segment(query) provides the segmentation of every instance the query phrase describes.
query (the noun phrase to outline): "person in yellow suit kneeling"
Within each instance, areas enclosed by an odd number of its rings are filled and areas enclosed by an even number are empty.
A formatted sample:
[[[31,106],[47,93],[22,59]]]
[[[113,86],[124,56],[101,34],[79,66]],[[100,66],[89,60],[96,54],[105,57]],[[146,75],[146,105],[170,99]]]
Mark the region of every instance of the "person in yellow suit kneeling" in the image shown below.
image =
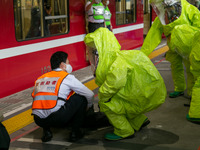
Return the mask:
[[[113,33],[106,28],[99,28],[94,32],[86,35],[84,41],[86,45],[93,48],[93,52],[89,53],[93,56],[88,57],[93,60],[91,61],[96,68],[94,70],[95,80],[96,84],[100,87],[98,92],[100,111],[105,113],[114,128],[114,133],[108,133],[105,135],[105,139],[110,140],[118,140],[126,138],[134,135],[134,132],[140,130],[143,126],[148,125],[150,121],[148,119],[144,114],[145,113],[154,109],[155,109],[163,103],[164,103],[166,96],[166,88],[163,80],[160,74],[151,61],[144,53],[138,50],[126,50],[120,51],[121,47]]]

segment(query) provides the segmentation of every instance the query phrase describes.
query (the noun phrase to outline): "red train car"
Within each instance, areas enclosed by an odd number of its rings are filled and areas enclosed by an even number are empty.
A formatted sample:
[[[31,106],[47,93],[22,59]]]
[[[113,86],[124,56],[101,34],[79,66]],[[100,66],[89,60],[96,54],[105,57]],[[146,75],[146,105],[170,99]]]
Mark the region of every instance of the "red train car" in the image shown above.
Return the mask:
[[[85,67],[89,64],[86,58],[86,48],[83,40],[86,34],[85,8],[86,0],[8,0],[0,0],[0,7],[1,22],[0,27],[1,31],[0,38],[0,64],[1,68],[0,81],[1,88],[0,93],[0,98],[4,97],[17,92],[33,86],[36,78],[42,74],[51,70],[49,59],[53,52],[60,51],[64,51],[69,53],[69,59],[74,71]],[[122,47],[122,49],[133,49],[142,45],[143,41],[143,1],[139,0],[110,0],[109,8],[112,14],[111,22],[114,30],[113,31],[115,35]]]

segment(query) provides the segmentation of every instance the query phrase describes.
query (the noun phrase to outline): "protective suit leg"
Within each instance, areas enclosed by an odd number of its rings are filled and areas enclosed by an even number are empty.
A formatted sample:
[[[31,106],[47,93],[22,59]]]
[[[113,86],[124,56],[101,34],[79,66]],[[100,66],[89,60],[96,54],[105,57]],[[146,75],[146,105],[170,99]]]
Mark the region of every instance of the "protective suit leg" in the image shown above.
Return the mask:
[[[128,118],[128,120],[132,127],[137,131],[139,131],[141,127],[145,121],[145,120],[149,119],[143,114],[138,115],[137,117],[133,118]]]
[[[174,84],[174,91],[181,92],[183,92],[186,88],[186,86],[184,74],[184,70],[182,61],[182,57],[177,54],[176,52],[172,52],[170,49],[166,54],[166,60],[168,60],[171,64],[171,68],[172,76]]]
[[[195,83],[198,78],[199,78],[200,74],[200,41],[199,43],[200,39],[200,32],[197,32],[195,35],[192,49],[190,54],[189,59],[191,66],[190,65],[190,70],[194,77]]]
[[[189,114],[187,115],[187,119],[190,121],[196,121],[200,122],[200,89],[200,49],[199,51],[200,43],[199,44],[200,36],[200,32],[198,32],[195,36],[192,49],[190,55],[189,59],[191,64],[190,69],[194,77],[194,81],[195,81],[194,85],[192,89],[192,97],[190,105]]]
[[[194,84],[194,80],[193,76],[190,71],[190,65],[189,56],[193,46],[194,46],[193,44],[194,38],[194,34],[197,32],[199,32],[199,29],[186,24],[181,25],[175,26],[171,34],[170,45],[172,49],[172,51],[174,51],[183,58],[183,61],[186,68],[187,78],[187,92],[190,97],[191,93],[191,90]]]
[[[191,96],[193,85],[194,87],[194,77],[190,70],[190,64],[189,60],[183,59],[184,64],[186,68],[187,78],[187,93],[190,97]]]
[[[196,81],[194,86],[192,90],[192,97],[190,105],[189,114],[188,116],[187,114],[187,119],[190,121],[196,121],[200,122],[200,108],[199,110],[200,106],[200,76],[199,76]]]
[[[109,111],[105,112],[105,113],[109,120],[112,125],[113,125],[114,129],[114,134],[115,134],[124,138],[130,136],[134,134],[134,130],[124,114],[117,114],[113,112]]]

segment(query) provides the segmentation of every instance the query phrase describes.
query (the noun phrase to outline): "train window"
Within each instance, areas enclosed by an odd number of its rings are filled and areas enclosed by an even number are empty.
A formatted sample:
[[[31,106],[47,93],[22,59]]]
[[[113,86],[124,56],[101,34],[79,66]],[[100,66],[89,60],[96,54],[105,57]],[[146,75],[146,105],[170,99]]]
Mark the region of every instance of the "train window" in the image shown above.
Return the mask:
[[[16,39],[19,40],[24,40],[43,37],[47,37],[52,35],[56,35],[64,33],[67,33],[69,28],[68,23],[69,23],[68,12],[68,5],[67,0],[14,0],[14,5],[15,23]]]
[[[132,23],[136,22],[136,0],[116,0],[116,24],[119,25],[125,24]]]

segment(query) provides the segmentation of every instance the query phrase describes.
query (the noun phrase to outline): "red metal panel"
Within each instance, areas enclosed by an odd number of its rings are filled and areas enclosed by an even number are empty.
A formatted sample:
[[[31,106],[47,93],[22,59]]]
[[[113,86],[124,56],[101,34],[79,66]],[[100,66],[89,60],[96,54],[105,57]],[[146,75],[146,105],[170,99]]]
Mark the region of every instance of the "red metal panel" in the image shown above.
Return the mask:
[[[116,37],[120,44],[122,50],[126,50],[135,49],[137,47],[141,46],[143,42],[143,29],[137,29],[139,30],[134,30],[117,34],[116,33]],[[127,27],[133,25],[135,25],[143,23],[143,5],[142,0],[137,0],[137,6],[136,11],[137,9],[136,16],[136,21],[137,22],[128,24],[120,25],[116,25],[116,19],[115,10],[116,12],[115,5],[115,0],[110,0],[109,9],[111,10],[112,14],[112,19],[111,17],[112,24],[114,28]]]
[[[137,23],[143,23],[143,0],[137,0]]]
[[[140,30],[135,30],[127,32],[121,33],[116,35],[116,37],[118,40],[121,46],[121,50],[131,50],[141,46],[143,42],[143,29],[138,29]]]
[[[13,5],[13,0],[12,1],[12,2],[7,0],[1,0],[0,3],[0,16],[1,20],[0,27],[1,31],[0,38],[0,49],[7,47],[12,47],[13,45],[14,40],[15,42],[14,35],[15,37],[14,24]]]

